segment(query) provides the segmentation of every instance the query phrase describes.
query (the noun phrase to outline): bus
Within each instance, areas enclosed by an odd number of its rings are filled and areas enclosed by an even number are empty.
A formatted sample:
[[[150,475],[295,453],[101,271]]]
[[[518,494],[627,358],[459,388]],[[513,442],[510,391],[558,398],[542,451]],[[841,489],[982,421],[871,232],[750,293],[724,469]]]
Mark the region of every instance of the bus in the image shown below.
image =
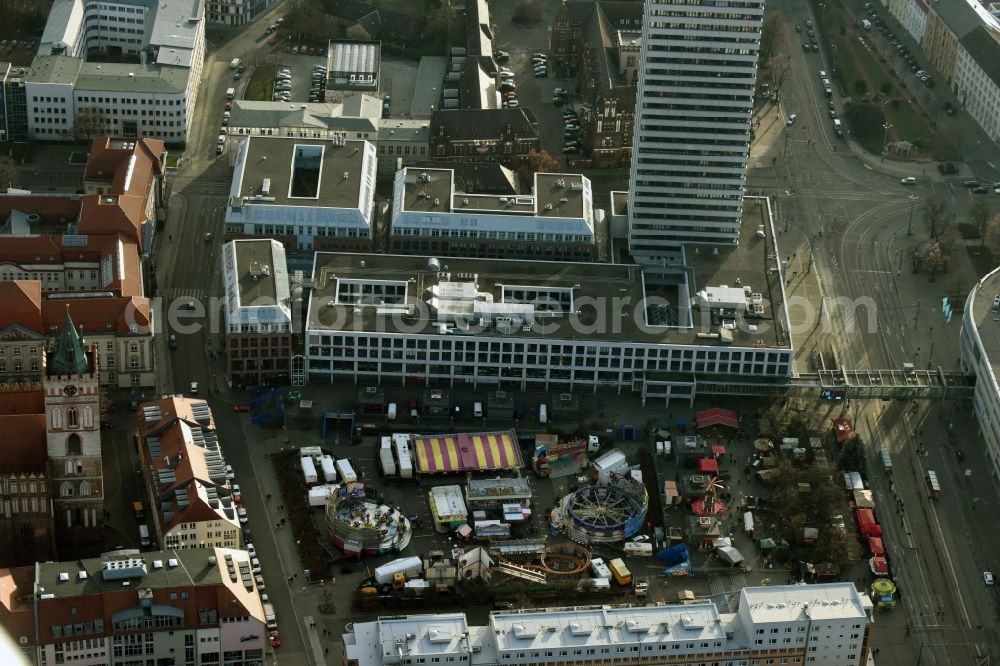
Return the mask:
[[[931,497],[936,500],[941,496],[941,491],[936,472],[932,470],[927,470],[927,481],[929,488]]]
[[[623,586],[627,586],[631,584],[632,580],[632,575],[621,558],[612,559],[608,564],[609,568],[616,583]]]

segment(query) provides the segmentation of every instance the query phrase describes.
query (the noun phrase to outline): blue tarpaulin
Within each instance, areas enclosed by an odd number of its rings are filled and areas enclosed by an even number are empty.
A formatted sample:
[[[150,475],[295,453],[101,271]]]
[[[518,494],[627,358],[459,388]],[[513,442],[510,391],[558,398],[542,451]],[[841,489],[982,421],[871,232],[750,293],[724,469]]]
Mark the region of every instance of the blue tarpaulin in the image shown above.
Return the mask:
[[[677,427],[687,427],[688,423],[688,419],[684,418],[681,417],[674,420],[674,425]]]
[[[692,571],[692,566],[690,561],[686,561],[664,569],[662,573],[665,575],[677,576],[690,574]]]
[[[661,560],[672,566],[684,562],[689,561],[689,554],[687,548],[687,544],[683,542],[654,554],[654,558]]]

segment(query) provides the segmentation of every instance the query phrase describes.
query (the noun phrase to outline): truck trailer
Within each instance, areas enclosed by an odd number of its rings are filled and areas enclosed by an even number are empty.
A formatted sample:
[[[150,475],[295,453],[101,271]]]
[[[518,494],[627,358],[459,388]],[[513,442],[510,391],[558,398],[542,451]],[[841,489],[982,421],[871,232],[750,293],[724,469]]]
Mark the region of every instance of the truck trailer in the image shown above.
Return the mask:
[[[617,558],[610,561],[608,565],[615,581],[618,585],[625,586],[631,585],[632,581],[632,575],[621,558]]]
[[[316,469],[313,461],[311,457],[301,457],[300,460],[305,483],[310,486],[316,484],[318,480]]]
[[[336,468],[340,475],[341,483],[346,484],[353,483],[359,480],[348,459],[344,458],[336,461]]]
[[[384,476],[391,477],[395,476],[397,472],[395,461],[393,456],[391,438],[390,436],[383,436],[380,441],[379,454],[379,459],[380,467]]]
[[[337,472],[335,466],[333,457],[329,455],[323,455],[321,458],[321,467],[325,481],[327,484],[336,482],[337,478]]]
[[[377,583],[381,585],[392,583],[396,574],[401,573],[410,578],[417,578],[422,572],[422,562],[420,557],[413,556],[393,560],[375,569],[374,576]]]

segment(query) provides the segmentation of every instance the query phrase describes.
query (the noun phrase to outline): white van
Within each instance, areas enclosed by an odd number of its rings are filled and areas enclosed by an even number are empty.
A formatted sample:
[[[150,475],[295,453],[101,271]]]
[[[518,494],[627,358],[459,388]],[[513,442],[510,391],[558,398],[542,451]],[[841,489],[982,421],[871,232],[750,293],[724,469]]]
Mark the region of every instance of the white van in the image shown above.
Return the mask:
[[[397,406],[395,402],[393,402],[388,404],[387,413],[387,420],[392,421],[396,420],[397,414]]]
[[[145,524],[139,525],[139,532],[140,542],[141,546],[147,547],[151,545],[151,541],[148,528]]]
[[[539,424],[546,424],[548,419],[547,414],[547,407],[544,403],[539,406]]]
[[[474,417],[479,418],[483,418],[483,408],[481,402],[474,402],[473,411]]]

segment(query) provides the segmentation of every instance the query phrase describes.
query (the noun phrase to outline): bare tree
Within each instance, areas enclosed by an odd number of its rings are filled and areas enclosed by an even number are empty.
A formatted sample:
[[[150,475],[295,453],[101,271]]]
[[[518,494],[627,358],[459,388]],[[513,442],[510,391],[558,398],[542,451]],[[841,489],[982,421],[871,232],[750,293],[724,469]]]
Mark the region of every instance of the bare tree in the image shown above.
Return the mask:
[[[940,242],[933,244],[929,250],[926,259],[926,266],[932,280],[935,274],[946,271],[950,260],[950,256],[945,250]]]
[[[990,221],[986,229],[984,236],[984,245],[989,252],[993,255],[994,259],[1000,256],[1000,214],[996,214]]]
[[[16,187],[16,176],[15,163],[13,159],[7,156],[0,156],[0,191],[5,191],[9,188]]]
[[[946,222],[945,211],[945,204],[942,198],[936,195],[932,195],[925,199],[922,208],[923,209],[924,221],[928,228],[928,232],[932,240],[936,240],[940,238],[945,229]]]
[[[969,220],[972,225],[981,236],[984,232],[986,225],[989,221],[990,217],[990,208],[983,199],[976,199],[971,208],[969,214]]]
[[[107,134],[107,120],[103,111],[97,107],[85,107],[80,109],[74,119],[73,131],[73,135],[77,142],[85,143],[104,135]]]
[[[777,54],[768,61],[767,67],[774,89],[774,95],[778,94],[784,81],[790,72],[791,59],[788,55],[782,54]]]
[[[784,50],[788,40],[787,24],[784,15],[779,11],[774,11],[766,14],[763,22],[759,52],[760,60],[765,63],[778,53]]]

